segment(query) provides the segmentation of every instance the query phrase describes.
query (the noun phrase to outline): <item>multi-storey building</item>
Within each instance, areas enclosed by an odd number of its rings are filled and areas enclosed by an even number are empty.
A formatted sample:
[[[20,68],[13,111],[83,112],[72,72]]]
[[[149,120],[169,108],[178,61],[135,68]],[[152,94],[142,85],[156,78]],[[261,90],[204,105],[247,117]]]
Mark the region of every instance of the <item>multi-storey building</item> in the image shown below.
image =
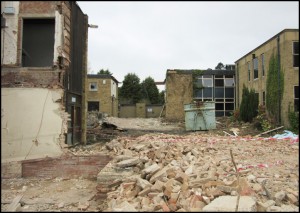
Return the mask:
[[[239,108],[242,100],[242,95],[243,85],[250,89],[254,89],[259,98],[259,104],[266,105],[266,98],[268,94],[266,90],[269,66],[269,63],[272,55],[279,56],[278,65],[284,74],[284,82],[283,94],[277,94],[282,96],[282,100],[281,105],[278,106],[280,114],[279,121],[285,126],[289,126],[288,115],[289,108],[293,111],[299,111],[299,29],[285,29],[277,34],[242,57],[235,62],[236,66],[236,77],[237,81],[236,90],[236,108]],[[276,86],[281,87],[280,83]]]
[[[102,113],[106,113],[111,116],[118,117],[118,83],[119,83],[112,75],[104,74],[99,74],[95,75],[91,74],[88,74],[87,77],[87,84],[86,84],[88,111],[98,111]]]
[[[87,72],[87,46],[88,24],[88,16],[82,12],[76,2],[68,1],[1,1],[1,91],[10,94],[19,94],[15,98],[15,105],[8,105],[8,96],[2,97],[2,108],[5,112],[3,118],[7,124],[18,123],[19,128],[12,128],[2,139],[11,140],[8,138],[14,137],[13,141],[22,143],[23,138],[23,134],[27,134],[29,140],[36,137],[35,123],[31,122],[26,116],[42,109],[43,115],[48,115],[54,111],[47,107],[52,96],[52,101],[61,103],[63,110],[68,113],[70,117],[67,121],[67,134],[60,130],[59,135],[66,135],[66,143],[71,144],[79,142],[86,143],[86,121],[85,80]],[[42,119],[42,124],[36,124],[41,126],[42,130],[51,135],[51,120],[55,116],[49,117],[48,121],[45,116]],[[18,97],[24,97],[26,91],[32,91],[29,99],[25,99],[20,103]],[[18,104],[23,106],[21,113],[15,111]],[[45,95],[45,103],[39,107],[40,101],[43,100]],[[36,108],[26,107],[34,102]],[[54,90],[59,91],[54,97]],[[11,118],[18,113],[18,117]],[[63,129],[61,121],[59,127]],[[57,136],[53,134],[51,140]],[[23,127],[29,128],[27,132]],[[35,94],[43,95],[41,97]],[[41,116],[40,112],[37,116]]]

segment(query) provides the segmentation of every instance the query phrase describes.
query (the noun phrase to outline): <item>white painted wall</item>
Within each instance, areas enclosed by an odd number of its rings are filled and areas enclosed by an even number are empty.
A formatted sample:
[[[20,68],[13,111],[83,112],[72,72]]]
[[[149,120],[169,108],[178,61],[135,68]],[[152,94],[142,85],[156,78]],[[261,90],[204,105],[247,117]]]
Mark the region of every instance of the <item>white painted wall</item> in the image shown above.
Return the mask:
[[[18,27],[18,23],[19,5],[19,1],[1,1],[1,12],[6,20],[6,23],[7,27],[3,28],[1,28],[1,64],[12,65],[16,64],[17,62],[17,49]],[[6,14],[2,12],[4,11],[5,7],[13,7],[15,11],[15,14]]]
[[[60,103],[57,103],[57,100],[61,99],[63,95],[63,89],[52,90],[40,88],[1,88],[1,160],[6,161],[11,161],[38,158],[47,156],[52,157],[61,155],[62,151],[59,144],[59,137],[63,130],[62,129],[63,121],[60,114]],[[37,136],[38,144],[36,145],[33,141]]]
[[[55,11],[55,32],[54,49],[54,55],[53,64],[57,64],[58,56],[62,56],[63,54],[62,50],[63,50],[62,46],[62,42],[63,38],[62,39],[63,33],[63,16],[57,11]]]
[[[111,96],[115,95],[114,96],[116,99],[117,97],[117,85],[112,79],[111,81]]]

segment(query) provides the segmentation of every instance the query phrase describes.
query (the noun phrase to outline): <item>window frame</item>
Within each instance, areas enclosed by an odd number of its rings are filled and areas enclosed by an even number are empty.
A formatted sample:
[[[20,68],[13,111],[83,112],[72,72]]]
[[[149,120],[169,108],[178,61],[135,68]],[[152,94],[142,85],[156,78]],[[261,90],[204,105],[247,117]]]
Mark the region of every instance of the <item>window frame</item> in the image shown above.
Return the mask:
[[[299,45],[299,41],[293,41],[292,51],[293,59],[293,67],[295,68],[299,68]],[[295,53],[295,43],[298,43],[298,53]],[[295,58],[297,58],[298,60],[298,66],[295,66]]]
[[[89,91],[98,91],[98,86],[97,82],[90,82],[89,85]],[[94,84],[95,84],[95,88],[94,89],[90,87]]]
[[[253,78],[254,80],[258,79],[258,58],[256,57],[252,60],[253,66]]]
[[[251,71],[250,62],[247,62],[248,68],[248,81],[252,80],[251,79]]]
[[[265,53],[261,54],[261,63],[262,73],[262,77],[266,76],[265,75],[265,65],[264,54]]]
[[[295,111],[299,112],[299,85],[295,85],[294,88],[294,111],[297,112]],[[296,91],[298,91],[298,97],[296,97]],[[298,107],[296,107],[296,102],[298,102]]]

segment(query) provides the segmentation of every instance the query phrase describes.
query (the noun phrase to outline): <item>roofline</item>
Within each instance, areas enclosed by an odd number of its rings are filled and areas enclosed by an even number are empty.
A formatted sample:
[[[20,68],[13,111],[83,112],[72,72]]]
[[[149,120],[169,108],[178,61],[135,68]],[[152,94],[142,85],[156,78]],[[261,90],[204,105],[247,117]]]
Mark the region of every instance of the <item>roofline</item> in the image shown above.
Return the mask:
[[[257,47],[246,54],[234,62],[236,63],[243,58],[250,54],[264,45],[274,39],[281,34],[285,33],[286,32],[296,32],[298,31],[299,33],[299,29],[294,29],[288,28],[290,29],[285,29],[281,31],[266,41]]]
[[[104,79],[102,78],[108,78],[113,79],[116,83],[120,83],[116,78],[111,75],[107,74],[87,74],[87,78],[97,78],[102,79],[100,78]]]
[[[210,69],[212,70],[201,70],[203,71],[202,75],[209,75],[207,74],[214,75],[222,74],[227,75],[225,74],[231,75],[235,75],[235,70],[214,70]],[[187,74],[192,74],[194,70],[195,71],[200,71],[196,69],[185,70],[183,69],[168,69],[167,72],[168,75],[168,71],[174,71],[178,72],[177,71]]]

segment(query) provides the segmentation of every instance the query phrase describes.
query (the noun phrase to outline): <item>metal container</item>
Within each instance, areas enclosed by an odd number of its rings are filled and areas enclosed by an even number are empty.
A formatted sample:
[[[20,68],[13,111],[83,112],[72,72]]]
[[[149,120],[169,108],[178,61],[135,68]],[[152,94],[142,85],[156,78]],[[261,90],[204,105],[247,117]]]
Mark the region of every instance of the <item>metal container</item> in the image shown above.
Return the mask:
[[[185,118],[185,126],[187,131],[192,130],[194,131],[199,130],[203,130],[216,129],[215,112],[215,102],[211,101],[207,101],[205,102],[201,102],[189,104],[184,104]]]

